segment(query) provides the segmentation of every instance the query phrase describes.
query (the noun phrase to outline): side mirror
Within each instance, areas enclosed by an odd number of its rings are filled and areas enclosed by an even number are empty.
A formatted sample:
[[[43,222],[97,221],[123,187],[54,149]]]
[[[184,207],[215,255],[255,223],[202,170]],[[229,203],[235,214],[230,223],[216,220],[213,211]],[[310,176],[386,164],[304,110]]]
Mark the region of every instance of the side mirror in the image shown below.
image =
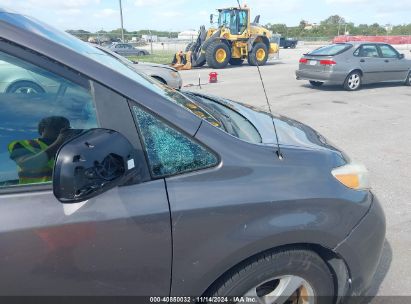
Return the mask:
[[[210,16],[210,24],[214,24],[214,16],[212,13]]]
[[[81,202],[97,196],[124,183],[134,176],[136,172],[133,155],[134,148],[125,137],[116,131],[104,129],[92,129],[85,132],[66,143],[62,146],[57,154],[56,159],[53,176],[53,191],[56,198],[63,203],[72,203]]]
[[[403,54],[399,54],[399,59],[404,59],[405,57],[405,55]]]

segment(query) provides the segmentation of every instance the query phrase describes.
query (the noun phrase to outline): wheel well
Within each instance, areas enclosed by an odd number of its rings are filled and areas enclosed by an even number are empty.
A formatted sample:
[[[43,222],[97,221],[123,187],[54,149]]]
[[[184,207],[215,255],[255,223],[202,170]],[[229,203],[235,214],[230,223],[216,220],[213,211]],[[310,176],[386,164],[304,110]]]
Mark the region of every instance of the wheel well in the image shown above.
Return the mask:
[[[223,283],[226,276],[237,268],[243,266],[247,265],[250,261],[261,255],[266,254],[275,250],[282,250],[301,249],[311,251],[317,253],[326,264],[328,267],[332,275],[335,290],[335,294],[340,295],[345,294],[345,293],[349,286],[348,285],[349,271],[343,259],[331,250],[320,245],[303,243],[299,243],[297,244],[291,244],[272,248],[256,254],[240,262],[232,267],[226,271],[209,286],[202,296],[211,296],[212,289],[214,291],[215,286]],[[341,268],[345,269],[346,273],[345,274],[337,273],[337,270],[342,270]]]
[[[270,44],[269,39],[265,36],[260,36],[256,38],[253,43],[253,47],[256,43],[261,42],[262,42],[268,47],[266,48],[270,49]]]
[[[355,69],[351,71],[350,72],[348,75],[352,73],[357,71],[358,72],[359,72],[362,78],[363,74],[363,71],[360,69]]]
[[[153,78],[163,83],[163,84],[167,84],[167,82],[162,78],[158,76],[150,76]]]
[[[34,86],[36,86],[40,88],[45,92],[45,89],[39,84],[31,80],[30,80],[21,79],[17,80],[13,82],[7,87],[5,91],[8,92],[12,86],[13,86],[20,83],[27,83],[34,84]]]

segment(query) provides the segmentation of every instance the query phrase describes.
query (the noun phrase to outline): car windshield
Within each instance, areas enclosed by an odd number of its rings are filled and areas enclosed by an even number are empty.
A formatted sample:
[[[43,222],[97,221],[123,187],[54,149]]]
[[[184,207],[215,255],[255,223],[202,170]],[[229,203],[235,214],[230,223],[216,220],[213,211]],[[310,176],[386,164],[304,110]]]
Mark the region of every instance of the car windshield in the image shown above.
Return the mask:
[[[350,44],[331,44],[333,45],[328,45],[317,49],[307,54],[307,55],[314,56],[333,56],[341,53],[347,50],[353,46]]]
[[[219,127],[231,135],[248,142],[255,143],[262,143],[262,138],[258,131],[252,123],[234,109],[231,108],[228,104],[224,104],[220,103],[213,99],[208,98],[189,92],[184,92],[184,94],[191,98],[196,104],[198,106],[211,115],[222,125]]]

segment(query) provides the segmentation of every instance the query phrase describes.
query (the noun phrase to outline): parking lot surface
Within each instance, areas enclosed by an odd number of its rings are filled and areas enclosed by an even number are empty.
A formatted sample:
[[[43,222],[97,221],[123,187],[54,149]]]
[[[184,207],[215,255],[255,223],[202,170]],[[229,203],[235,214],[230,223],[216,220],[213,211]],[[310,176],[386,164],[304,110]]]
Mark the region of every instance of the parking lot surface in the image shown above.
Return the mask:
[[[273,111],[298,120],[311,126],[329,139],[348,154],[352,160],[364,163],[370,171],[373,192],[378,196],[385,210],[387,222],[387,230],[386,241],[381,261],[369,295],[392,296],[411,296],[411,199],[411,134],[411,87],[407,87],[402,84],[377,84],[364,86],[360,91],[348,92],[337,86],[324,86],[320,88],[313,88],[305,81],[296,81],[294,72],[298,67],[298,61],[302,54],[316,47],[302,46],[292,50],[281,50],[279,61],[260,67]],[[266,103],[257,69],[246,64],[241,67],[231,67],[218,71],[218,84],[208,84],[208,75],[212,69],[204,68],[181,72],[186,89],[225,97],[255,106],[267,109]],[[411,60],[411,53],[404,45],[399,50]],[[202,85],[201,89],[197,86],[200,76]],[[375,301],[382,301],[376,297]]]

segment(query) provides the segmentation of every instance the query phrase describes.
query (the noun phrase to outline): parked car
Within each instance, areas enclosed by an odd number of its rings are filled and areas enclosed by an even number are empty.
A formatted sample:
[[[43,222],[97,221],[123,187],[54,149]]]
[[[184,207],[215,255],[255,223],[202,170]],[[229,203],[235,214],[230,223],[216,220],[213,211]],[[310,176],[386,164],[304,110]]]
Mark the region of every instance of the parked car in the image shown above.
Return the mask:
[[[351,161],[345,154],[309,126],[286,117],[273,115],[233,101],[203,94],[177,91],[132,70],[111,56],[69,35],[23,15],[1,11],[0,16],[0,61],[57,79],[60,84],[57,94],[0,94],[0,281],[0,295],[185,296],[184,300],[207,301],[189,296],[247,296],[259,301],[295,301],[301,303],[333,303],[343,296],[361,294],[370,285],[382,251],[385,232],[385,218],[378,199],[370,192],[366,168]]]
[[[147,50],[135,48],[130,44],[124,43],[112,43],[109,47],[110,49],[120,55],[125,56],[143,56],[151,54],[147,51]]]
[[[114,52],[109,49],[102,46],[96,45],[92,45],[109,55],[114,57],[138,72],[143,73],[161,82],[162,83],[174,88],[179,89],[182,87],[182,80],[181,76],[177,70],[169,66],[160,64],[150,63],[145,63],[136,61],[132,61]]]
[[[9,93],[34,94],[39,94],[49,92],[56,92],[59,84],[49,77],[45,77],[40,74],[9,63],[10,62],[2,61],[0,59],[0,92]]]
[[[282,47],[286,49],[288,48],[292,48],[292,49],[296,48],[297,44],[298,44],[298,40],[290,38],[282,37],[280,39],[280,47]]]
[[[315,50],[305,55],[300,59],[299,68],[296,72],[297,80],[309,80],[311,85],[319,87],[325,83],[343,85],[346,90],[353,91],[357,90],[364,84],[383,82],[401,82],[409,86],[411,85],[411,60],[405,59],[404,54],[400,54],[395,48],[388,44],[382,43],[352,42],[347,43],[340,43],[328,45]]]

